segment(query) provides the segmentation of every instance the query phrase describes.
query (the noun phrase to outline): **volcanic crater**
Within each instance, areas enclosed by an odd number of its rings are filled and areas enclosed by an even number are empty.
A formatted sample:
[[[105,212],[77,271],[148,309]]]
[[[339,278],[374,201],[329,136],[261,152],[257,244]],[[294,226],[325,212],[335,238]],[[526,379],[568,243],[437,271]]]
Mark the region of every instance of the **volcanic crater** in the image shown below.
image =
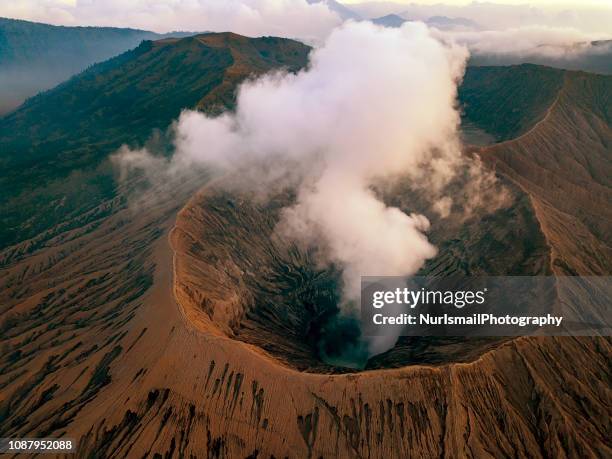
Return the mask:
[[[235,190],[231,183],[236,178],[228,177],[209,184],[199,191],[180,212],[171,235],[171,244],[175,252],[175,296],[187,319],[203,332],[247,343],[253,352],[262,353],[282,364],[300,371],[320,373],[339,373],[414,365],[436,365],[454,362],[469,362],[505,342],[509,338],[421,337],[401,337],[391,350],[368,359],[357,320],[340,313],[341,273],[338,268],[321,265],[316,251],[283,236],[276,228],[282,209],[294,203],[295,193],[283,191],[264,201],[252,194]],[[548,274],[550,261],[549,251],[528,197],[510,183],[504,183],[506,203],[493,210],[482,207],[467,216],[464,209],[457,209],[453,218],[437,218],[429,212],[432,227],[428,236],[439,249],[439,254],[424,266],[419,274],[437,276],[460,275]],[[409,188],[409,181],[401,181],[385,192],[385,200],[408,213],[427,210],[427,201]],[[508,227],[509,218],[517,224]]]

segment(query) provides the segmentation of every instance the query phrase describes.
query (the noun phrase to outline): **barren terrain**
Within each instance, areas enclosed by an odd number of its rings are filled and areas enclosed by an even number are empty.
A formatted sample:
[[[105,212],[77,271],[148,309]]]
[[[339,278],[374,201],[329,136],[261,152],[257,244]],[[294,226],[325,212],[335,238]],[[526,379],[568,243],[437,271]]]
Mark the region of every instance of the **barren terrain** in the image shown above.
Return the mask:
[[[316,330],[316,318],[333,306],[333,275],[313,268],[307,253],[269,236],[276,217],[274,203],[261,210],[243,196],[227,196],[214,185],[189,178],[159,194],[153,186],[130,205],[137,182],[129,181],[60,230],[54,225],[47,234],[9,243],[0,253],[0,305],[3,355],[0,361],[0,437],[66,436],[77,439],[80,457],[610,457],[611,371],[612,345],[608,338],[523,338],[499,341],[401,341],[395,349],[371,362],[367,371],[340,370],[323,363],[309,339]],[[459,228],[433,223],[432,239],[441,245],[441,255],[425,268],[431,272],[610,274],[610,151],[612,139],[610,111],[611,78],[563,71],[562,81],[544,107],[512,138],[487,147],[474,147],[511,188],[512,205],[490,216],[479,216]],[[401,194],[394,197],[401,206],[408,206]],[[183,42],[191,51],[201,43]],[[480,126],[495,135],[494,126]],[[230,65],[228,74],[242,70]]]

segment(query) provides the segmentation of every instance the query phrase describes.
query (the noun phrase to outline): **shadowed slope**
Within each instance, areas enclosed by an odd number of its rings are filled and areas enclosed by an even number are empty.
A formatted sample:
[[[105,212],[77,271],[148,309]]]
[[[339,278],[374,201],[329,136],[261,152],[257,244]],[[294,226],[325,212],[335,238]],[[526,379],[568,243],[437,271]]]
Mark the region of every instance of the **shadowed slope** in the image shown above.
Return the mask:
[[[557,95],[563,83],[563,71],[529,64],[504,67],[467,67],[463,82],[459,89],[459,99],[462,105],[465,118],[501,141],[515,138],[524,133],[543,117]]]
[[[226,192],[221,188],[210,185],[192,198],[179,214],[171,239],[175,252],[176,295],[189,317],[201,325],[206,332],[229,337],[255,345],[275,356],[279,361],[303,371],[328,372],[344,371],[325,364],[320,358],[317,347],[320,330],[326,319],[338,313],[338,274],[329,269],[317,268],[314,255],[274,233],[280,210],[292,202],[292,195],[280,194],[266,204],[258,203],[246,194]]]
[[[0,115],[14,109],[27,98],[52,87],[93,64],[107,59],[135,47],[143,40],[154,39],[163,35],[147,31],[134,29],[106,27],[74,27],[58,26],[0,17],[0,86],[3,90],[0,96]]]

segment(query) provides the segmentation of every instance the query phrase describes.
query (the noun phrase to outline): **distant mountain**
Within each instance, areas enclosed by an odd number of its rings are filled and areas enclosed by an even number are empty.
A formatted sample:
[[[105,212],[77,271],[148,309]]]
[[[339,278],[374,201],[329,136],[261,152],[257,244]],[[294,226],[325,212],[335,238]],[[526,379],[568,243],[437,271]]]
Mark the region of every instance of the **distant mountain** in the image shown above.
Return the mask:
[[[105,27],[65,27],[5,18],[0,18],[0,86],[3,90],[0,94],[0,115],[14,109],[27,98],[41,91],[52,87],[93,64],[107,59],[137,46],[141,41],[161,38],[168,35],[172,36],[190,34],[181,32],[164,35],[142,30]]]
[[[428,25],[442,30],[446,30],[459,28],[478,29],[479,25],[473,21],[465,18],[452,18],[444,16],[434,16],[423,21]],[[396,14],[389,14],[387,15],[371,19],[369,20],[378,25],[395,28],[399,27],[404,23],[411,20]]]
[[[329,9],[337,14],[341,19],[346,20],[351,19],[356,20],[360,20],[361,16],[357,13],[348,7],[334,0],[307,0],[309,4],[323,3],[327,5]]]
[[[165,130],[184,108],[199,108],[208,112],[217,112],[233,106],[236,86],[247,77],[283,67],[293,71],[305,66],[310,48],[296,41],[271,37],[249,38],[230,33],[199,35],[182,39],[168,38],[157,41],[145,41],[135,49],[96,65],[51,90],[30,99],[16,111],[0,119],[0,170],[11,172],[0,175],[0,248],[48,230],[77,212],[97,205],[102,197],[112,195],[114,186],[112,169],[105,160],[123,144],[145,143],[154,129]],[[71,175],[78,168],[79,174]]]
[[[398,15],[394,14],[390,14],[388,15],[372,19],[370,20],[375,24],[387,27],[400,27],[403,23],[407,21],[407,20]]]
[[[480,27],[478,23],[469,19],[460,17],[433,16],[424,21],[429,25],[443,30],[448,29],[460,28],[475,29],[479,29]]]

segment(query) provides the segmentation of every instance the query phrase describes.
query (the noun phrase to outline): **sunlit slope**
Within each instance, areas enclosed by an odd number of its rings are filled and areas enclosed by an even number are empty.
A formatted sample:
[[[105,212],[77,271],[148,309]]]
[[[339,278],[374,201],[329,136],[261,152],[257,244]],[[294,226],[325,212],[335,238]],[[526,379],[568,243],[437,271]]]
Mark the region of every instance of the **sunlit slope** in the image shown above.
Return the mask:
[[[563,274],[602,275],[612,273],[612,140],[612,77],[576,72],[564,72],[561,86],[544,113],[537,122],[516,138],[484,149],[483,158],[493,164],[496,169],[516,182],[531,196],[544,232],[553,250],[552,264],[554,271]]]
[[[7,172],[0,177],[0,248],[51,231],[46,237],[53,237],[62,222],[69,222],[92,210],[101,200],[114,196],[115,184],[108,156],[124,143],[142,145],[152,136],[154,128],[165,131],[183,108],[195,107],[215,111],[233,106],[236,85],[249,76],[280,68],[295,70],[305,65],[309,48],[295,41],[275,38],[250,39],[232,34],[207,34],[183,39],[167,39],[156,42],[145,42],[134,50],[96,66],[52,90],[32,99],[18,111],[0,120],[0,168]],[[163,136],[157,141],[159,149],[165,149]]]

